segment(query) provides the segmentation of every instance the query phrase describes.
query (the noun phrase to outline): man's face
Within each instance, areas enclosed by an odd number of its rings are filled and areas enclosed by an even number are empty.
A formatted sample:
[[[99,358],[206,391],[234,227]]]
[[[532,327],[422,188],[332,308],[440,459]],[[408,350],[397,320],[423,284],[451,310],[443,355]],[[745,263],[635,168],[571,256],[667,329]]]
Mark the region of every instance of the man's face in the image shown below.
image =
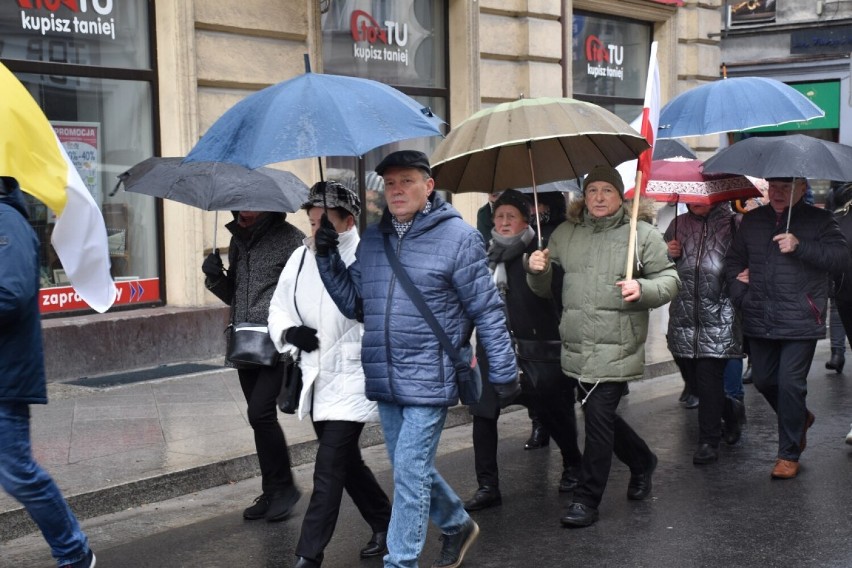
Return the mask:
[[[383,177],[385,186],[385,196],[389,211],[399,222],[406,222],[414,218],[415,214],[425,207],[428,197],[434,189],[434,180],[423,171],[418,168],[411,168],[393,167],[385,170]]]
[[[688,204],[688,209],[694,214],[701,217],[706,217],[709,213],[712,207],[711,205]]]
[[[780,181],[769,181],[767,194],[771,206],[776,213],[781,213],[792,204],[795,205],[803,196],[806,190],[806,184],[804,179],[797,179],[795,183]],[[792,202],[791,199],[791,192],[792,194]]]
[[[586,186],[585,193],[585,203],[588,210],[593,217],[607,217],[612,215],[618,211],[622,204],[622,199],[618,190],[610,183],[603,181],[593,181]]]
[[[513,205],[507,205],[505,204],[498,207],[494,213],[493,220],[495,229],[499,234],[509,237],[519,234],[527,229],[528,224],[521,212]]]

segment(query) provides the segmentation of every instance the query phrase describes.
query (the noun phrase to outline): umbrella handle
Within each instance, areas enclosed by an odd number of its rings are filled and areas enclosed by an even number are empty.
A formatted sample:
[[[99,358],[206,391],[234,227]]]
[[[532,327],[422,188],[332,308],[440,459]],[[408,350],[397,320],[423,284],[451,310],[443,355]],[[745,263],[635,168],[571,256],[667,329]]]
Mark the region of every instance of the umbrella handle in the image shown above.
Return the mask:
[[[218,215],[218,211],[214,211],[214,220],[213,241],[214,253],[218,255],[219,251],[218,252],[217,241]]]
[[[531,141],[526,141],[530,164],[533,193],[534,205],[535,213],[538,250],[543,250],[543,243],[541,231],[540,217],[538,209],[538,198],[537,191],[531,146]]]

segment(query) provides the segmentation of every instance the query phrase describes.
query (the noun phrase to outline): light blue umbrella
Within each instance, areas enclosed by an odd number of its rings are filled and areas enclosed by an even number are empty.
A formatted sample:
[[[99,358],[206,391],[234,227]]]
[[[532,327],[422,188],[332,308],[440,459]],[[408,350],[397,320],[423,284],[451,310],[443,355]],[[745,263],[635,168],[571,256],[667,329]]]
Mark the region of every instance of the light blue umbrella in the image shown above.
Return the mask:
[[[250,95],[235,105],[214,123],[187,156],[186,161],[230,162],[253,168],[284,161],[325,156],[360,156],[377,147],[402,140],[442,134],[441,127],[443,121],[422,105],[403,93],[385,84],[366,79],[308,72],[297,77],[269,87]]]
[[[825,112],[797,90],[777,80],[761,77],[737,77],[723,79],[691,89],[677,96],[661,109],[658,130],[658,139],[708,135],[804,121],[824,116]]]

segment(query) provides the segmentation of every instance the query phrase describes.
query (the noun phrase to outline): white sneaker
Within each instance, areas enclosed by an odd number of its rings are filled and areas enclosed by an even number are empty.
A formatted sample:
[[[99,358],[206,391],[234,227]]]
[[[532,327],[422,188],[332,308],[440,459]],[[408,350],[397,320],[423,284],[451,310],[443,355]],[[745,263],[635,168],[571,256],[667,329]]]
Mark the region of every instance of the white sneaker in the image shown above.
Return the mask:
[[[845,439],[846,443],[852,445],[852,428],[849,433],[847,435]]]

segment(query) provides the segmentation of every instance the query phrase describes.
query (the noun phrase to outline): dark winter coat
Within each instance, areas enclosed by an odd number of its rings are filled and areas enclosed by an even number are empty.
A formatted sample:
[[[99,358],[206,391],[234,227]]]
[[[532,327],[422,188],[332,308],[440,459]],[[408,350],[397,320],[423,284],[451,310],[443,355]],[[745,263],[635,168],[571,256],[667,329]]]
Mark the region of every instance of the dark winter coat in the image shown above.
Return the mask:
[[[396,254],[453,345],[459,348],[469,339],[474,326],[491,362],[489,380],[494,383],[509,383],[516,379],[516,366],[501,301],[498,295],[487,266],[481,235],[461,218],[457,211],[433,192],[430,197],[433,209],[427,214],[418,213],[407,233],[399,239],[386,208],[379,224],[367,227],[359,245],[355,262],[347,270],[342,260],[335,254],[317,259],[323,281],[329,293],[344,315],[354,317],[356,296],[362,298],[365,330],[362,343],[362,362],[366,378],[366,394],[369,400],[392,402],[400,405],[451,406],[458,402],[458,393],[452,361],[395,276],[385,253],[383,239],[387,235]]]
[[[736,232],[736,217],[727,204],[721,204],[713,207],[705,218],[689,212],[680,215],[669,225],[664,238],[666,242],[677,240],[682,248],[682,254],[675,262],[682,288],[669,305],[669,320],[667,338],[668,347],[675,358],[733,358],[742,356],[742,344],[740,322],[727,290],[724,267],[725,256]]]
[[[235,220],[225,226],[232,234],[228,256],[229,263],[227,274],[216,281],[206,278],[206,287],[224,302],[232,307],[230,320],[232,324],[247,322],[267,325],[270,303],[282,270],[290,256],[303,243],[304,233],[286,221],[286,215],[274,214],[257,221],[258,225],[251,233],[243,232]]]
[[[0,402],[9,403],[43,404],[47,402],[42,332],[38,301],[40,285],[39,244],[36,234],[28,221],[27,209],[21,192],[15,183],[15,188],[7,193],[0,189]]]
[[[726,278],[734,305],[741,311],[744,336],[766,339],[799,340],[824,338],[829,274],[842,268],[849,253],[843,236],[833,215],[829,212],[806,204],[801,200],[793,206],[789,232],[800,241],[794,253],[782,254],[773,237],[786,231],[787,209],[781,214],[777,214],[770,205],[760,207],[745,214],[733,242],[726,256]],[[749,284],[741,283],[736,277],[744,268],[749,268]]]
[[[840,301],[846,304],[852,304],[852,214],[849,213],[852,208],[852,202],[845,205],[842,209],[838,210],[835,214],[840,229],[846,239],[848,252],[845,263],[841,270],[834,273],[834,289],[835,297]]]

